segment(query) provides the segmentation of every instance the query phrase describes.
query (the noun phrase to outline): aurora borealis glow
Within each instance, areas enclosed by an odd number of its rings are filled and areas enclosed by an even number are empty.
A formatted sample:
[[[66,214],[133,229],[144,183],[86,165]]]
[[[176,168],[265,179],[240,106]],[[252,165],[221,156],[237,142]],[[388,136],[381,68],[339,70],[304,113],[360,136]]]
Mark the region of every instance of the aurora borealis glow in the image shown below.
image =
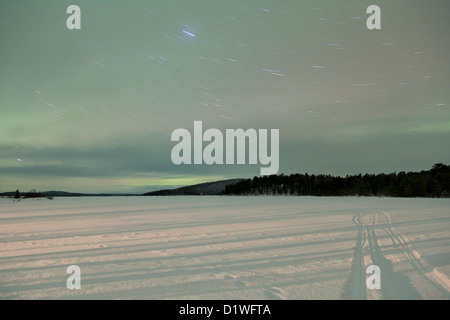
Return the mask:
[[[237,177],[251,177],[259,174],[259,166],[241,165],[203,165],[175,166],[169,157],[173,146],[169,136],[177,128],[192,128],[194,121],[199,120],[208,128],[280,129],[280,173],[323,173],[336,175],[425,170],[438,162],[448,163],[450,156],[450,21],[446,15],[450,8],[447,0],[401,0],[395,1],[325,0],[233,0],[101,1],[97,0],[49,1],[0,1],[0,191],[35,189],[96,192],[141,192],[166,187]],[[373,3],[381,7],[382,30],[368,30],[366,8]],[[68,30],[66,7],[76,3],[81,9],[81,30]]]

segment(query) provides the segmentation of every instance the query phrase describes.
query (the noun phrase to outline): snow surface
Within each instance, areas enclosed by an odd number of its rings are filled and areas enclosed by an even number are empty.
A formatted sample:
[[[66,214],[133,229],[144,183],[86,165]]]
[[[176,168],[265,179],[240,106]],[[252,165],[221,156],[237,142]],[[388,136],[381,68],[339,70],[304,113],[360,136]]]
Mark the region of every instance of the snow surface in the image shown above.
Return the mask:
[[[147,197],[63,198],[14,201],[10,199],[0,199],[0,299],[9,299],[450,299],[450,199],[414,199],[337,197],[194,197],[180,196],[176,197]],[[81,268],[81,290],[66,288],[67,267],[74,264]],[[368,289],[366,268],[373,264],[379,265],[381,273],[381,289]]]

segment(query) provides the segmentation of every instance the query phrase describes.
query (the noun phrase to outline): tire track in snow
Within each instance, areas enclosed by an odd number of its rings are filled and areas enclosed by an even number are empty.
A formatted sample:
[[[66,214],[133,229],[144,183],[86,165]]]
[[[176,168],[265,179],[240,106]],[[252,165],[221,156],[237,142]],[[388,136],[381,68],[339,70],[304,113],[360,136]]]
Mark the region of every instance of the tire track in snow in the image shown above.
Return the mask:
[[[389,216],[378,213],[363,214],[362,219],[362,223],[368,234],[368,242],[369,252],[372,263],[380,267],[381,277],[381,294],[383,299],[394,299],[413,300],[422,299],[422,297],[412,284],[409,277],[399,272],[394,271],[393,262],[386,258],[379,244],[378,238],[375,229],[380,228],[384,231],[393,229],[390,226],[390,219],[386,219]],[[406,246],[402,245],[401,237],[392,231],[391,236],[397,240],[393,244],[401,247],[403,253],[404,253],[408,256],[409,251]]]
[[[450,292],[450,281],[445,275],[440,273],[435,269],[433,269],[427,265],[427,263],[421,258],[420,254],[416,251],[408,240],[406,236],[401,233],[397,231],[392,227],[390,215],[386,212],[381,212],[380,215],[382,215],[386,221],[385,225],[384,230],[391,239],[393,243],[397,242],[396,243],[401,246],[409,261],[413,268],[423,276],[424,276],[439,290],[448,295]]]
[[[357,213],[352,219],[353,223],[358,226],[358,234],[354,253],[352,262],[351,273],[347,284],[344,289],[343,295],[343,299],[350,300],[365,300],[367,297],[365,281],[364,244],[366,243],[367,235],[365,228],[362,227],[361,220],[361,216]]]
[[[269,287],[271,288],[264,289],[264,293],[267,299],[272,300],[287,300],[283,292],[284,291],[279,288],[275,287]]]
[[[358,234],[352,264],[351,272],[341,298],[350,300],[353,299],[363,300],[367,299],[369,290],[366,287],[366,269],[369,265],[365,265],[365,261],[371,261],[371,264],[379,265],[381,272],[381,288],[380,292],[383,299],[405,299],[409,300],[418,299],[423,299],[422,296],[412,284],[410,278],[401,272],[394,271],[394,267],[393,262],[386,258],[378,239],[377,230],[383,232],[390,241],[394,249],[398,249],[400,253],[405,255],[415,272],[429,280],[443,292],[447,292],[448,281],[444,281],[438,277],[434,277],[434,272],[430,272],[423,261],[404,235],[393,228],[391,224],[391,219],[389,214],[385,212],[376,212],[372,213],[358,213],[353,217],[352,221],[358,228]]]

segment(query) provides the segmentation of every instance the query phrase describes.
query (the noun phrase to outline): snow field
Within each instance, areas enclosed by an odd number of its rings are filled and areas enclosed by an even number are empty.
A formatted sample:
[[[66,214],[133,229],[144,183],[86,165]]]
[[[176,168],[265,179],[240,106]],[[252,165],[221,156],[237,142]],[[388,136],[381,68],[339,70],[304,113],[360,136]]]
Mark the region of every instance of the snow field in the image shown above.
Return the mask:
[[[146,197],[56,198],[52,200],[24,200],[17,202],[0,198],[0,299],[450,299],[450,199],[421,199],[306,197],[183,197]],[[379,265],[381,272],[381,290],[366,289],[366,267],[372,264]],[[81,268],[81,290],[68,290],[66,268],[73,263]]]

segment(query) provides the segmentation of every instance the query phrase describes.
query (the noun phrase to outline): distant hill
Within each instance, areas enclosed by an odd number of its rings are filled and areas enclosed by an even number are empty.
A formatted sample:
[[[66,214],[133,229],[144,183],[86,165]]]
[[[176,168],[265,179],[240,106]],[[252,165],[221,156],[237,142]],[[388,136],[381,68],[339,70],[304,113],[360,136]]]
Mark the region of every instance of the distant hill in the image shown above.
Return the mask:
[[[161,190],[145,193],[144,196],[163,196],[186,195],[220,195],[225,189],[227,185],[238,183],[244,179],[230,179],[228,180],[224,180],[204,183],[172,189]]]

